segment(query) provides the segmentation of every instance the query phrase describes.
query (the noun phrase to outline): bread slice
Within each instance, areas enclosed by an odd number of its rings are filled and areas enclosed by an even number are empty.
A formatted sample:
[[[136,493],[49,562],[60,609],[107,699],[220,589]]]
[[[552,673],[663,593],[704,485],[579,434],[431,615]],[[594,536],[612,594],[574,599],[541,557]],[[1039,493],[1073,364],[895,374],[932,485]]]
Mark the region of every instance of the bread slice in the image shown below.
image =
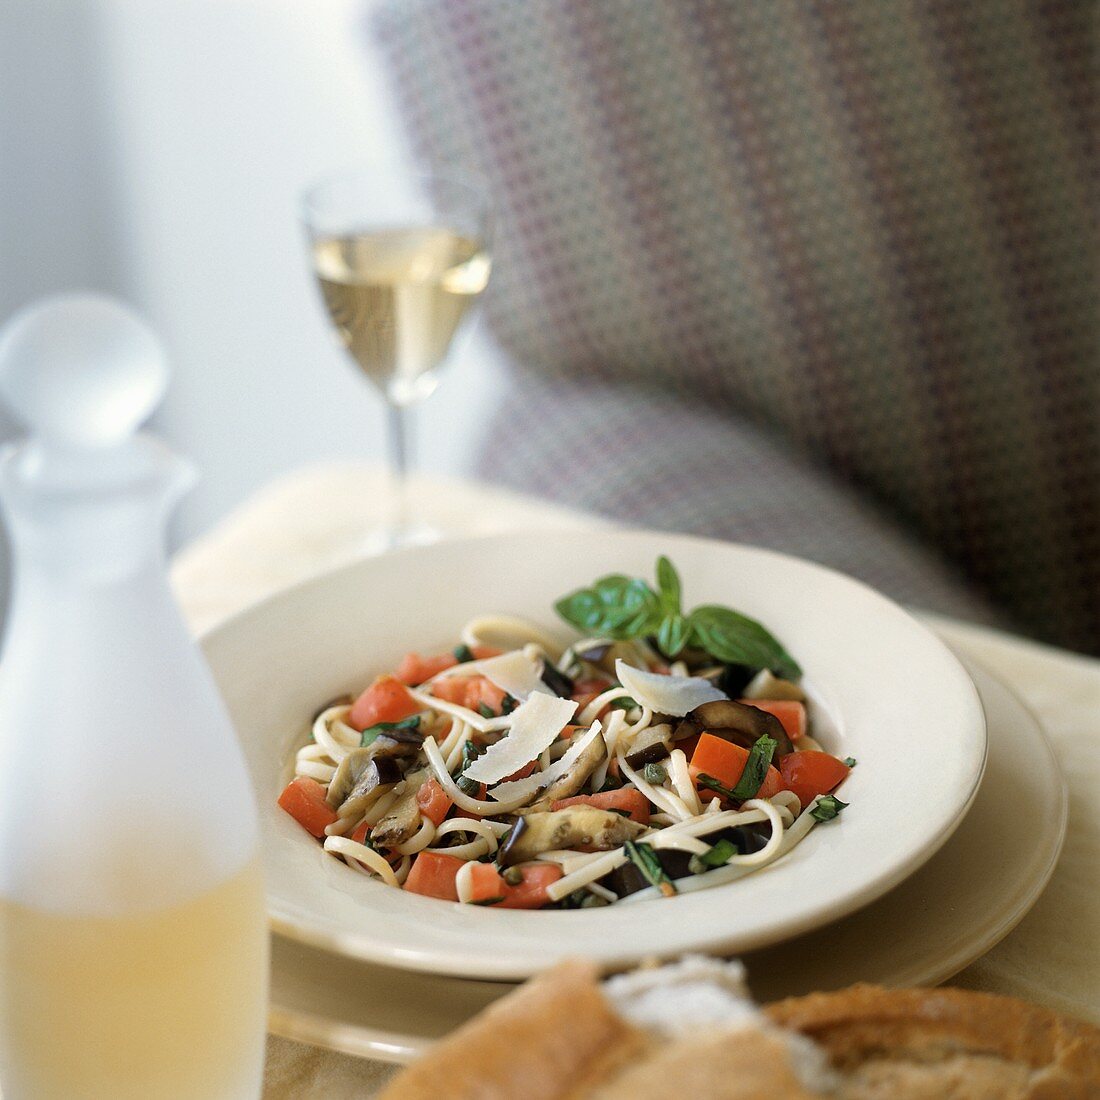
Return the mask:
[[[576,962],[563,964],[524,984],[446,1039],[392,1082],[381,1100],[663,1100],[682,1096],[700,1100],[810,1100],[821,1097],[849,1100],[1100,1100],[1100,1030],[1015,999],[949,989],[890,990],[866,985],[785,1000],[757,1011],[738,992],[740,965],[693,959],[600,984],[594,966]]]

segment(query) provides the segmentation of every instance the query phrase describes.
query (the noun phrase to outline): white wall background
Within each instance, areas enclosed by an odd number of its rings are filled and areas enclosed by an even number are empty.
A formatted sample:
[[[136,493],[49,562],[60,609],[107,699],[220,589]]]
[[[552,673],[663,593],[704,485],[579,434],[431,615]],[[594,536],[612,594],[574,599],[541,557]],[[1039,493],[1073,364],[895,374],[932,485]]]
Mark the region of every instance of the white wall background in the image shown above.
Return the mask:
[[[0,317],[42,293],[84,286],[119,293],[148,316],[170,345],[175,365],[174,383],[158,421],[159,431],[198,461],[205,479],[182,509],[178,531],[185,537],[198,532],[264,481],[307,462],[333,457],[381,460],[384,453],[382,402],[346,362],[325,321],[306,263],[303,238],[296,221],[297,195],[312,178],[341,165],[376,156],[399,161],[407,156],[384,73],[365,32],[369,0],[0,0]],[[418,414],[421,466],[448,474],[467,471],[501,375],[486,340],[476,333],[458,352],[443,386]]]

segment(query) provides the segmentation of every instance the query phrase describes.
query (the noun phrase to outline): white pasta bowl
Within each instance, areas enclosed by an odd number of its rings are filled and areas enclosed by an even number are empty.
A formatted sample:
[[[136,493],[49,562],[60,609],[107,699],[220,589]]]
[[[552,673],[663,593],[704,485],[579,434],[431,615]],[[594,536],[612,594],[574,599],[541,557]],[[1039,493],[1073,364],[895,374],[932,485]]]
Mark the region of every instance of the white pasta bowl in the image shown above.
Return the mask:
[[[584,955],[611,969],[687,951],[734,953],[770,945],[841,917],[876,899],[922,865],[950,836],[967,811],[982,779],[986,753],[985,722],[976,690],[960,664],[935,636],[894,603],[861,583],[811,563],[758,549],[660,532],[529,533],[443,543],[364,560],[280,593],[225,623],[206,637],[204,647],[237,726],[259,801],[271,920],[275,930],[313,945],[398,967],[479,978],[523,978],[564,957]],[[658,554],[668,554],[683,575],[685,604],[726,603],[764,623],[803,666],[828,751],[859,761],[837,794],[850,806],[775,863],[735,882],[670,898],[590,909],[541,911],[499,910],[423,898],[367,878],[331,856],[275,804],[295,751],[305,739],[309,719],[327,699],[362,688],[407,652],[450,649],[467,620],[492,611],[521,616],[570,638],[552,612],[555,599],[609,572],[650,577]]]

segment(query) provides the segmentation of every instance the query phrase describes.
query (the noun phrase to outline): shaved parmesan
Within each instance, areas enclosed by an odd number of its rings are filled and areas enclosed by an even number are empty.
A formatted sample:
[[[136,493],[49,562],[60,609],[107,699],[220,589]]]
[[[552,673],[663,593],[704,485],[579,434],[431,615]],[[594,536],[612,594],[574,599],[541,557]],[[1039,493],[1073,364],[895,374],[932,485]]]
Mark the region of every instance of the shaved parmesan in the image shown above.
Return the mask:
[[[683,716],[702,704],[728,698],[725,694],[706,679],[699,678],[657,674],[631,667],[620,659],[616,661],[616,674],[621,684],[638,703],[656,713],[674,716]]]
[[[512,803],[521,798],[531,797],[568,772],[593,741],[602,734],[601,722],[597,720],[590,729],[583,734],[574,734],[568,750],[563,756],[541,772],[536,772],[526,778],[500,784],[487,792],[490,797],[502,802]]]
[[[577,707],[576,702],[539,692],[532,695],[511,714],[512,723],[509,732],[466,768],[463,773],[475,782],[496,783],[538,757],[555,739],[572,717]]]
[[[552,690],[541,680],[541,669],[539,663],[521,650],[514,650],[495,657],[484,659],[466,667],[463,671],[473,670],[489,679],[496,686],[518,700],[525,701],[533,694],[539,692],[553,695]]]

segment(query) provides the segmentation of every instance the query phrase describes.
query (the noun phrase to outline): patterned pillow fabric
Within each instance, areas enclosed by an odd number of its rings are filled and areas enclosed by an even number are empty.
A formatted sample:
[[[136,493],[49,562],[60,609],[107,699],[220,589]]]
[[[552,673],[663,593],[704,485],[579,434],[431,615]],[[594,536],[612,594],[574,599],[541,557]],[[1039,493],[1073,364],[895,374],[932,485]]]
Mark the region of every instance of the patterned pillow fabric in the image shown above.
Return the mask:
[[[660,389],[632,384],[532,380],[509,395],[494,423],[482,462],[483,471],[497,481],[634,525],[729,539],[792,553],[860,578],[904,603],[995,625],[1007,623],[935,554],[881,515],[864,496],[798,456],[741,417],[686,401],[670,401]],[[533,403],[556,430],[542,438],[537,449],[524,443],[530,428],[524,412]]]
[[[533,468],[556,449],[572,415],[560,402],[543,406],[547,387],[630,383],[662,390],[668,399],[755,423],[837,475],[942,554],[1035,635],[1100,652],[1100,425],[1091,56],[1095,5],[1067,0],[845,0],[388,0],[374,16],[418,153],[425,161],[470,163],[486,177],[500,212],[496,270],[485,308],[495,337],[524,371],[516,380],[530,395],[514,404],[509,425],[516,467]],[[598,486],[577,482],[576,500],[599,493]]]

